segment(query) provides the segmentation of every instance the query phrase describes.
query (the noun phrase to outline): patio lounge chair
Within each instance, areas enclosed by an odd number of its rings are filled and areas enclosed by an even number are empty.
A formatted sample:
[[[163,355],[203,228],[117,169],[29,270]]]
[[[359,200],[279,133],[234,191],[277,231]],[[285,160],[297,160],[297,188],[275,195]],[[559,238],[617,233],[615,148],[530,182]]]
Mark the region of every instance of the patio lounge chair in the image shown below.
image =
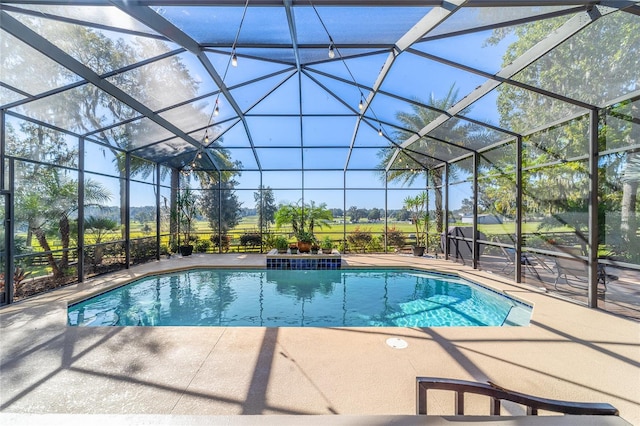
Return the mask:
[[[499,247],[507,261],[507,263],[501,271],[504,272],[507,270],[512,271],[515,269],[515,249],[511,248],[506,248],[501,246]],[[525,253],[521,253],[520,260],[520,264],[524,266],[535,275],[538,280],[541,280],[540,276],[535,267],[537,263],[534,259],[530,257]]]
[[[557,286],[560,278],[564,275],[565,282],[569,285],[571,285],[569,281],[569,276],[573,277],[574,279],[584,283],[588,282],[588,267],[587,262],[579,258],[570,258],[558,257],[554,260],[556,261],[557,275],[554,284],[555,289],[558,290]],[[607,274],[604,265],[598,264],[598,283],[602,284],[606,293],[607,288]]]
[[[465,416],[465,394],[483,395],[490,398],[489,412],[491,416],[500,416],[502,407],[502,401],[511,401],[526,407],[526,414],[536,416],[540,410],[548,411],[576,416],[582,415],[601,416],[619,416],[619,409],[607,403],[577,402],[547,399],[506,389],[491,382],[485,383],[446,378],[426,377],[417,377],[416,402],[417,402],[416,411],[417,415],[427,415],[428,401],[428,390],[453,391],[455,400],[455,416]],[[570,424],[581,424],[580,420],[572,420]],[[603,418],[598,424],[610,423]],[[622,418],[620,424],[626,423]],[[552,425],[553,421],[548,421],[547,423]],[[490,424],[497,424],[496,420]]]

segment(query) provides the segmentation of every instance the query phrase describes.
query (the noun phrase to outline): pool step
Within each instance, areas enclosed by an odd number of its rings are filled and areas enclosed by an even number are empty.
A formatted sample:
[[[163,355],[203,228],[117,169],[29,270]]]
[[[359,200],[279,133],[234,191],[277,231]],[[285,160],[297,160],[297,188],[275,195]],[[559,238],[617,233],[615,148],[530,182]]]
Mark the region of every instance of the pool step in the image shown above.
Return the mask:
[[[514,305],[511,309],[504,321],[503,326],[525,326],[529,325],[530,320],[532,311],[522,307],[518,305]]]

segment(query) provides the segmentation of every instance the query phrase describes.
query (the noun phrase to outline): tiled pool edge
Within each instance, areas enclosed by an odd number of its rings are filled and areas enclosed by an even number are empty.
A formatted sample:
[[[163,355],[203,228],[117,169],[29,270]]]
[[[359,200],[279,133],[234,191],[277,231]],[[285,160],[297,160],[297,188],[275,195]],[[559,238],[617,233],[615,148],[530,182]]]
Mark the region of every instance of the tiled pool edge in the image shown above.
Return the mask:
[[[277,250],[273,250],[266,255],[266,270],[340,270],[342,265],[342,258],[340,253],[335,252],[331,254],[279,254]]]

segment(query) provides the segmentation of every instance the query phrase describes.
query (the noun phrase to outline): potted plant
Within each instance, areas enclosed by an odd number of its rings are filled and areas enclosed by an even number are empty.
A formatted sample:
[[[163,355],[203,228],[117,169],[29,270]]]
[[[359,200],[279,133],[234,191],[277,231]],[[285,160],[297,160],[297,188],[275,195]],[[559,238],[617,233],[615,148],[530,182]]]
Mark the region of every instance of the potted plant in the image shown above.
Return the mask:
[[[279,236],[275,238],[274,243],[275,248],[277,249],[278,253],[286,253],[289,246],[289,244],[286,238],[282,236]]]
[[[274,215],[276,229],[280,229],[283,225],[290,225],[294,236],[309,233],[313,239],[314,231],[317,227],[321,229],[326,226],[330,228],[333,217],[331,211],[327,208],[325,203],[317,205],[312,201],[308,204],[301,205],[299,204],[281,204]]]
[[[325,236],[323,240],[321,245],[323,254],[331,254],[333,250],[333,243],[330,237],[329,236]]]
[[[300,253],[310,253],[312,244],[316,241],[312,233],[307,231],[299,231],[296,235],[297,242],[298,242],[297,246]]]
[[[319,245],[315,242],[311,244],[310,251],[311,249],[311,254],[318,254],[319,249],[320,249]]]
[[[298,252],[298,247],[297,243],[291,243],[290,242],[289,247],[290,254],[297,254]]]
[[[411,221],[414,225],[416,230],[416,243],[412,248],[414,256],[423,256],[426,248],[427,229],[429,217],[427,210],[428,206],[428,193],[424,191],[413,197],[409,196],[404,199],[404,208],[409,211]]]
[[[178,216],[178,222],[183,235],[183,239],[179,247],[180,253],[184,256],[188,256],[192,254],[193,250],[193,246],[192,242],[197,238],[191,236],[191,232],[193,221],[198,211],[198,205],[197,207],[198,198],[197,194],[192,191],[188,186],[177,193],[176,208]]]

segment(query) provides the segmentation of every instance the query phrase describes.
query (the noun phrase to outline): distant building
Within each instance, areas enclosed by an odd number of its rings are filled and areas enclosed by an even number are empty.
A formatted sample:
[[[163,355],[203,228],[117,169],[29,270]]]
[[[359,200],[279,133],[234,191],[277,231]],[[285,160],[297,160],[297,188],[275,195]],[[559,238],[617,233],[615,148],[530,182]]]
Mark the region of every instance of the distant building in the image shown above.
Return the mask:
[[[479,214],[478,217],[478,224],[499,224],[503,223],[501,218],[499,216],[492,214]],[[473,214],[466,214],[468,215],[463,215],[461,219],[462,223],[469,223],[469,224],[473,223]]]

